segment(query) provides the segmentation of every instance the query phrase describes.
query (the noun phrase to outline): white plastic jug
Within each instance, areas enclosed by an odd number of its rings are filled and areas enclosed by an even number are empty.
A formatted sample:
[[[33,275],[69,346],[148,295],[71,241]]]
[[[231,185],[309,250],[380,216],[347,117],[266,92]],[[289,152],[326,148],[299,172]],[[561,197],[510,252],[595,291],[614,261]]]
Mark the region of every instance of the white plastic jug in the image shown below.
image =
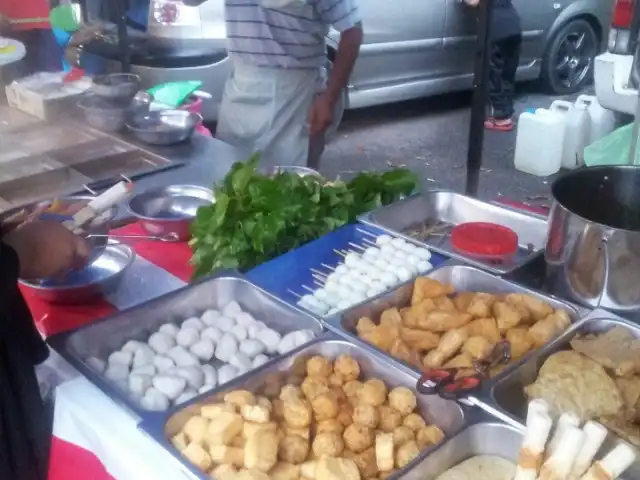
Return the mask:
[[[568,111],[564,136],[562,159],[561,164],[563,168],[573,169],[584,164],[584,148],[588,145],[590,132],[590,118],[587,110],[588,106],[583,103],[572,104],[571,102],[561,100],[553,102],[552,106],[555,105],[559,108],[565,109]]]
[[[523,172],[539,176],[546,176],[554,174],[560,169],[562,156],[565,124],[568,113],[566,106],[552,105],[549,110],[539,109],[534,113],[525,112],[520,115],[518,123],[514,161],[515,168]]]
[[[580,95],[576,101],[576,105],[586,105],[590,120],[590,132],[588,144],[589,145],[612,132],[615,130],[616,122],[615,113],[601,106],[595,96]]]

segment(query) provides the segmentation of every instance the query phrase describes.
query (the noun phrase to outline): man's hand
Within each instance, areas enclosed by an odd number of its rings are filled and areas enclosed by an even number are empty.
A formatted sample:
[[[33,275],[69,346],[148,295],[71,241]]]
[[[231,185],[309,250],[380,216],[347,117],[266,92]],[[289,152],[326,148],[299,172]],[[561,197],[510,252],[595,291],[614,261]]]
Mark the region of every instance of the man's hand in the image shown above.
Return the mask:
[[[309,132],[311,136],[324,133],[331,124],[333,120],[333,115],[336,102],[325,92],[317,96],[310,109],[308,117],[309,128]]]

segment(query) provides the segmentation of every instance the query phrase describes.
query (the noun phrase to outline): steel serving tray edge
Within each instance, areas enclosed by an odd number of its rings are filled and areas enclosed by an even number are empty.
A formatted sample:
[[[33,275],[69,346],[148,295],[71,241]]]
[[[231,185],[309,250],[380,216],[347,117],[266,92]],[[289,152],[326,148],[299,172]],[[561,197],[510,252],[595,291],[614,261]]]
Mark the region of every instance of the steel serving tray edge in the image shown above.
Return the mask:
[[[180,321],[211,308],[218,308],[233,300],[237,301],[243,309],[281,333],[306,328],[313,330],[317,337],[324,331],[322,321],[290,305],[250,282],[237,273],[227,271],[186,286],[177,290],[71,331],[55,335],[47,339],[48,344],[114,401],[122,404],[140,418],[153,417],[160,413],[142,409],[138,402],[116,385],[88,365],[85,360],[89,357],[105,358],[112,350],[121,348],[127,340],[144,340],[163,323]],[[247,294],[252,297],[243,299]],[[211,363],[220,363],[214,359]]]
[[[456,291],[498,292],[524,293],[533,295],[549,303],[554,308],[563,308],[568,312],[574,326],[582,322],[582,318],[588,311],[562,299],[539,292],[471,266],[452,263],[446,263],[422,276],[451,284]],[[410,280],[393,291],[382,294],[368,302],[355,307],[343,313],[323,319],[327,328],[350,341],[364,343],[379,354],[384,356],[391,361],[399,363],[417,373],[415,368],[368,344],[359,338],[355,332],[355,325],[358,319],[364,316],[374,319],[378,318],[382,311],[389,308],[408,305],[412,295],[414,280]],[[485,400],[485,394],[491,386],[532,357],[538,351],[531,351],[508,367],[499,374],[487,381],[482,394],[478,396],[481,400]]]
[[[220,400],[226,392],[241,388],[255,392],[272,382],[278,387],[290,382],[298,383],[302,380],[307,357],[319,354],[333,358],[346,353],[352,355],[359,361],[363,378],[377,377],[384,381],[390,389],[401,385],[414,389],[418,376],[394,363],[365,345],[351,343],[346,339],[330,332],[304,346],[298,348],[290,353],[236,379],[208,393],[199,396],[154,418],[143,419],[139,427],[152,438],[181,464],[183,468],[203,480],[209,478],[187,461],[173,446],[167,436],[177,433],[186,420],[196,412],[200,405]],[[441,427],[447,436],[454,436],[466,426],[466,411],[453,401],[448,401],[436,396],[427,396],[417,395],[418,405],[429,421]],[[403,478],[407,470],[413,467],[410,464],[391,478]],[[421,453],[434,451],[438,445]]]
[[[358,217],[358,221],[366,225],[376,227],[390,234],[404,238],[416,241],[423,246],[443,255],[456,259],[462,262],[493,273],[501,275],[513,272],[544,253],[547,228],[547,217],[530,212],[525,212],[480,200],[447,190],[430,190],[421,194],[414,195],[364,214]],[[518,234],[520,245],[524,241],[522,233],[525,227],[519,224],[525,222],[536,222],[535,228],[540,230],[533,242],[529,241],[534,247],[534,251],[527,255],[507,265],[501,266],[477,260],[461,254],[452,248],[446,248],[440,245],[417,240],[402,231],[413,223],[426,220],[425,216],[430,209],[427,205],[433,205],[437,209],[436,202],[427,203],[427,196],[447,196],[451,198],[449,205],[459,202],[465,202],[478,211],[487,211],[482,219],[476,214],[461,222],[450,222],[456,224],[472,221],[482,221],[499,223],[513,229]],[[389,212],[395,212],[421,203],[423,207],[418,214],[409,217],[409,221],[401,226],[396,223],[389,226],[378,218],[383,214]],[[517,226],[508,221],[501,221],[501,215],[514,219],[518,222]],[[395,215],[394,222],[401,217]],[[440,219],[440,215],[436,215],[436,219]]]

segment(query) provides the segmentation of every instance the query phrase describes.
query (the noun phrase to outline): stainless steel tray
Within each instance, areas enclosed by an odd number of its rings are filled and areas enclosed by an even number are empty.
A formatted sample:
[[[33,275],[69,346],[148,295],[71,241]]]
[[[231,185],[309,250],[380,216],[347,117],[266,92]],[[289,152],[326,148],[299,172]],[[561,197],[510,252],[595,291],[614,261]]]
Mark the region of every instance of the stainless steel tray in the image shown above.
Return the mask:
[[[538,297],[551,305],[554,309],[561,308],[566,310],[574,323],[579,321],[588,311],[555,297],[543,294],[473,267],[462,265],[442,265],[423,276],[452,285],[459,292],[470,291],[496,293],[525,293]],[[325,322],[329,329],[353,341],[362,342],[357,335],[355,327],[358,320],[362,317],[368,317],[376,322],[384,310],[395,307],[401,308],[409,305],[413,290],[414,280],[390,292],[380,296],[370,302],[354,308],[344,313],[327,318]],[[487,383],[489,385],[509,372],[536,353],[535,351],[526,355]],[[372,346],[373,350],[396,362],[401,362],[382,351]],[[408,368],[416,369],[403,363]]]
[[[119,401],[140,417],[154,416],[159,413],[144,410],[133,397],[91,367],[85,360],[89,357],[96,357],[104,359],[114,350],[121,348],[126,341],[133,340],[146,341],[150,334],[166,322],[182,320],[211,308],[219,308],[231,301],[235,300],[246,311],[280,333],[285,333],[300,329],[312,329],[317,336],[324,330],[320,321],[285,303],[237,275],[224,274],[185,287],[162,297],[147,302],[71,332],[63,333],[49,338],[48,343],[93,383],[114,400]],[[219,361],[215,360],[211,362],[215,367]]]
[[[510,371],[495,382],[490,391],[487,401],[494,404],[498,409],[506,412],[519,419],[524,419],[526,415],[526,409],[528,401],[524,392],[524,387],[533,383],[536,379],[539,371],[546,359],[552,354],[569,347],[569,343],[577,334],[604,332],[616,326],[620,326],[629,329],[635,336],[640,338],[640,326],[607,311],[599,309],[591,312],[580,322],[572,327],[555,340],[535,353],[525,361],[516,369]],[[640,459],[626,474],[627,478],[640,478]],[[613,434],[603,448],[610,447],[613,442]]]
[[[452,438],[448,439],[428,455],[419,458],[412,469],[402,478],[406,480],[434,480],[449,469],[471,457],[479,455],[488,455],[497,456],[517,464],[519,451],[523,438],[524,429],[518,430],[512,426],[497,422],[485,416],[484,421],[469,425]]]
[[[414,390],[418,376],[396,365],[388,363],[385,358],[363,345],[352,344],[332,334],[328,334],[298,349],[282,359],[265,365],[258,370],[247,374],[208,394],[201,395],[184,405],[163,414],[162,420],[157,418],[143,421],[139,427],[148,434],[161,446],[166,450],[188,471],[202,479],[209,478],[187,461],[172,445],[168,439],[180,431],[185,422],[205,404],[220,401],[225,392],[237,389],[245,389],[254,392],[262,392],[266,387],[282,386],[288,383],[300,384],[304,377],[307,359],[315,354],[334,358],[342,354],[352,355],[359,363],[361,368],[361,378],[377,377],[385,382],[389,388],[404,386]],[[437,396],[418,396],[418,406],[428,421],[440,427],[448,437],[461,430],[465,421],[465,416],[460,406],[452,401],[445,400]],[[392,478],[402,478],[411,465]]]
[[[453,226],[469,222],[490,222],[500,224],[512,229],[518,235],[519,247],[515,256],[507,262],[499,264],[467,257],[461,254],[451,246],[449,235],[435,236],[420,242],[425,246],[435,251],[485,270],[500,274],[509,273],[532,260],[544,251],[547,233],[547,217],[522,212],[482,201],[460,194],[448,191],[434,190],[410,197],[362,215],[359,219],[362,223],[374,226],[393,234],[408,238],[407,230],[414,225],[426,222],[445,222]]]

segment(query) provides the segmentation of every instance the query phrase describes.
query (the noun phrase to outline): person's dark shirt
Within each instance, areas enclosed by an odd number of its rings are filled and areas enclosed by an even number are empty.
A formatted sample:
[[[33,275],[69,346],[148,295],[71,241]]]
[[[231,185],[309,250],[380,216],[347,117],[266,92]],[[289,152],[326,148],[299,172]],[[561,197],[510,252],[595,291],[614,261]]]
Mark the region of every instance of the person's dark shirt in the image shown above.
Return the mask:
[[[493,0],[493,6],[491,28],[491,37],[493,41],[501,40],[508,37],[520,35],[522,31],[520,18],[517,11],[513,5],[512,0]]]

